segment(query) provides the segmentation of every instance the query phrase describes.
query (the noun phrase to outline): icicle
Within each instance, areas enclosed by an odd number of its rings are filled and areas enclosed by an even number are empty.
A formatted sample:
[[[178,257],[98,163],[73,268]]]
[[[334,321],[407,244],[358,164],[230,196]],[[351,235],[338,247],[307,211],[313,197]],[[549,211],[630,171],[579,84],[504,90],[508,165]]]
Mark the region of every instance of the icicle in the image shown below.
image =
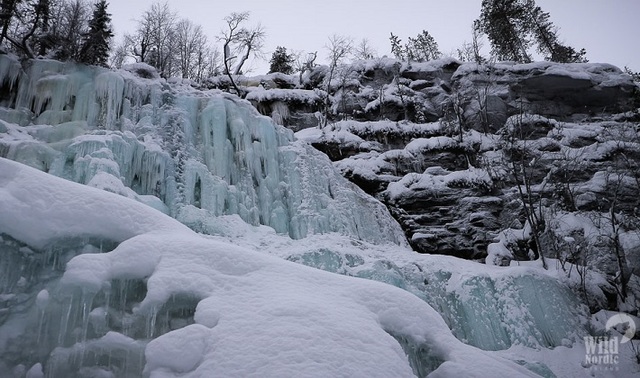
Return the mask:
[[[154,306],[146,316],[146,331],[145,338],[148,339],[153,339],[155,334],[156,323],[157,323],[158,308]]]
[[[68,304],[63,307],[66,310],[60,320],[60,325],[58,333],[57,342],[58,345],[64,345],[65,339],[68,336],[67,333],[68,328],[71,317],[73,305],[73,296],[68,296],[63,302],[67,302],[68,299]]]
[[[99,117],[104,126],[108,130],[115,130],[117,121],[120,115],[123,103],[125,83],[123,77],[117,74],[118,73],[108,71],[97,75],[95,79],[95,92],[98,104],[101,104],[101,116]]]
[[[40,343],[43,335],[43,331],[45,319],[45,311],[49,302],[49,293],[45,288],[37,294],[36,299],[36,305],[38,313],[38,318],[37,339],[36,339],[38,346]]]
[[[7,84],[10,90],[12,90],[22,70],[20,63],[16,60],[11,58],[8,55],[4,54],[0,56],[0,86]]]

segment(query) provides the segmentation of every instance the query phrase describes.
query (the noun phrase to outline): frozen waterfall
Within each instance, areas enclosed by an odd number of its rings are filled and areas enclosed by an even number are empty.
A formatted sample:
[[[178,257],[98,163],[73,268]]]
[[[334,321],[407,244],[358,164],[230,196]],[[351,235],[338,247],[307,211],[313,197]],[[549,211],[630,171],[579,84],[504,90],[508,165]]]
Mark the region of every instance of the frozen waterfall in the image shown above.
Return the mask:
[[[454,376],[535,376],[526,367],[459,342],[436,311],[411,293],[385,284],[325,272],[197,234],[171,218],[133,200],[63,180],[0,157],[0,217],[3,306],[0,319],[0,376],[24,376],[27,369],[34,374],[45,372],[47,377],[153,377],[252,376],[276,377],[291,376],[319,377],[332,376],[367,377]]]
[[[0,59],[0,84],[8,95],[0,98],[0,105],[5,107],[0,127],[5,133],[0,139],[0,155],[67,179],[125,195],[166,211],[197,229],[201,220],[212,216],[236,214],[252,225],[264,224],[297,239],[313,233],[338,232],[368,241],[407,244],[403,233],[384,206],[365,194],[335,171],[326,157],[304,143],[295,141],[291,131],[276,125],[268,118],[259,115],[249,103],[216,91],[203,92],[179,83],[169,84],[146,71],[152,68],[135,64],[127,70],[116,72],[98,68],[45,60],[31,60],[25,68],[4,54]]]
[[[384,206],[341,177],[328,158],[254,110],[249,103],[218,91],[203,91],[180,81],[159,79],[149,66],[137,64],[120,71],[42,60],[21,63],[0,54],[0,377],[72,377],[347,376],[351,377],[554,376],[552,370],[537,358],[545,351],[572,349],[586,333],[588,313],[568,288],[554,278],[524,267],[507,270],[441,256],[423,256],[408,250],[403,232]]]

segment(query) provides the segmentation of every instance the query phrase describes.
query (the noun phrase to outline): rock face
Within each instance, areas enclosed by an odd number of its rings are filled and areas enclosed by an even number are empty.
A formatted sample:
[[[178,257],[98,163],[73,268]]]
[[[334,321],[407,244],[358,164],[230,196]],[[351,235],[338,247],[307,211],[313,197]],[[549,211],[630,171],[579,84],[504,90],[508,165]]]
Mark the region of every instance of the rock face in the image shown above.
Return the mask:
[[[501,132],[510,135],[527,135],[529,139],[513,140],[503,134],[482,134],[472,130],[451,138],[450,130],[438,124],[432,124],[426,137],[415,139],[402,148],[384,150],[384,144],[376,142],[376,150],[356,153],[371,145],[363,137],[360,143],[350,142],[349,153],[342,156],[335,153],[347,138],[338,139],[333,136],[351,132],[361,136],[366,123],[342,122],[336,125],[337,130],[318,137],[309,132],[299,132],[297,136],[324,147],[332,145],[331,157],[344,175],[372,195],[384,202],[403,227],[412,247],[419,252],[445,254],[474,259],[486,256],[489,245],[497,239],[501,231],[509,228],[522,229],[527,223],[526,212],[531,208],[543,211],[551,218],[570,212],[589,214],[608,212],[612,207],[624,217],[629,217],[629,230],[636,228],[639,205],[638,174],[640,170],[640,137],[637,124],[612,121],[598,121],[578,123],[560,122],[538,116],[513,116]],[[399,140],[404,126],[410,129],[418,125],[398,124],[395,133],[388,131],[390,140]],[[527,249],[521,252],[516,244],[512,245],[514,253],[527,260]],[[437,127],[441,135],[434,134]]]
[[[315,126],[309,115],[323,110],[323,104],[319,97],[325,98],[329,89],[330,108],[326,113],[332,121],[347,118],[362,121],[385,119],[393,121],[430,122],[457,116],[477,130],[496,130],[503,126],[508,117],[523,112],[531,113],[566,121],[571,120],[577,115],[594,115],[602,113],[620,113],[634,109],[633,99],[636,86],[630,76],[624,74],[616,67],[606,64],[561,64],[542,62],[528,64],[498,63],[486,65],[459,62],[451,58],[423,63],[408,63],[386,58],[357,62],[349,66],[339,67],[330,84],[326,82],[327,67],[321,66],[303,76],[298,86],[308,92],[281,91],[281,88],[290,88],[294,79],[287,80],[280,78],[279,83],[266,85],[266,91],[251,91],[247,98],[265,115],[272,115],[274,101],[289,108],[284,120],[274,119],[295,129]],[[268,74],[259,80],[270,83],[274,80]]]
[[[560,232],[554,219],[568,213],[589,217],[613,210],[628,221],[626,231],[638,226],[638,182],[640,141],[638,119],[637,84],[615,67],[604,64],[559,64],[544,62],[522,65],[503,63],[484,66],[447,60],[416,64],[380,61],[355,64],[349,71],[361,86],[351,85],[349,90],[336,89],[333,99],[339,101],[346,94],[371,100],[361,109],[348,114],[352,120],[331,123],[325,128],[299,131],[296,135],[327,154],[346,177],[386,204],[402,226],[413,248],[419,252],[445,254],[474,259],[485,258],[491,244],[501,239],[512,254],[508,259],[527,259],[541,251],[554,255],[560,247],[537,246],[526,240],[504,241],[503,230],[530,228],[527,211],[541,208],[550,222],[544,225],[549,231]],[[397,102],[408,120],[398,121],[379,110],[388,102],[402,97],[406,100]],[[438,122],[427,122],[433,116]]]
[[[571,120],[577,115],[595,115],[601,113],[619,113],[633,109],[633,96],[636,86],[628,75],[623,75],[618,68],[605,64],[559,64],[547,62],[527,64],[497,64],[485,66],[473,65],[462,65],[452,77],[452,85],[458,93],[456,101],[468,117],[475,118],[469,113],[475,108],[488,115],[488,119],[474,119],[475,127],[479,130],[484,127],[495,130],[503,126],[508,117],[523,112],[541,115],[564,121]]]

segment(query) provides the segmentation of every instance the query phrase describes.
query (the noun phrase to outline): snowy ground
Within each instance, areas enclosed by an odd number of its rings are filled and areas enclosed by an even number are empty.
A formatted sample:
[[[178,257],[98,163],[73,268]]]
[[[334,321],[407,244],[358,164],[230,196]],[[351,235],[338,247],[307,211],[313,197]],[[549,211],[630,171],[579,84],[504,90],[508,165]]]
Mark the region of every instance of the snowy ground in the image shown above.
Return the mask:
[[[421,273],[433,270],[454,272],[458,277],[449,281],[449,291],[464,290],[466,280],[484,276],[498,282],[506,276],[540,276],[536,269],[524,267],[508,271],[441,256],[422,256],[398,246],[377,246],[334,234],[317,235],[295,241],[264,226],[249,226],[236,216],[206,219],[208,223],[200,225],[215,236],[201,236],[152,208],[126,198],[57,178],[2,158],[0,162],[0,231],[37,251],[50,243],[79,235],[114,241],[119,245],[107,254],[83,254],[70,260],[60,283],[50,282],[40,292],[28,314],[44,311],[76,288],[81,288],[85,296],[99,293],[116,280],[145,280],[147,292],[133,307],[131,316],[153,317],[161,307],[176,297],[196,298],[194,322],[152,339],[145,348],[145,374],[160,376],[344,376],[378,377],[423,375],[430,372],[434,376],[529,376],[533,371],[548,376],[583,376],[590,371],[580,365],[585,351],[578,337],[553,351],[532,343],[529,347],[519,344],[505,351],[486,352],[461,343],[451,333],[442,317],[424,301],[409,293],[419,285],[403,275],[411,264]],[[82,338],[65,348],[58,349],[48,368],[71,374],[68,366],[83,367],[77,358],[95,350],[134,353],[141,345],[131,337],[108,330],[92,339]],[[597,372],[594,376],[632,376],[637,370],[626,349],[621,349],[620,370],[612,374]],[[281,258],[323,266],[326,270],[388,281],[407,290],[376,282],[324,272],[286,261]],[[80,324],[89,323],[94,330],[110,309],[96,306]],[[10,341],[7,326],[0,328],[0,347]],[[474,301],[475,293],[469,292],[466,300]],[[399,269],[379,269],[381,264]],[[528,333],[526,324],[518,331]],[[34,375],[39,367],[34,360]],[[514,316],[532,316],[523,312]]]

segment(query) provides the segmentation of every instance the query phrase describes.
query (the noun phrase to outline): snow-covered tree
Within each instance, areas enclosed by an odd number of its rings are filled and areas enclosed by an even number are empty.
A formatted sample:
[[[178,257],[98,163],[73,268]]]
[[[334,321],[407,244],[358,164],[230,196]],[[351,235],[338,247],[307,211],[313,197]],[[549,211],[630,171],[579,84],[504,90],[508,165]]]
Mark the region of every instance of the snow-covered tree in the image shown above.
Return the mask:
[[[94,4],[93,16],[89,22],[89,31],[85,34],[80,56],[80,61],[84,63],[94,65],[107,66],[111,45],[111,40],[114,35],[111,26],[111,15],[107,10],[108,4],[105,0],[101,0]]]
[[[406,49],[409,60],[420,62],[428,61],[438,59],[442,55],[434,38],[430,35],[428,31],[424,30],[415,38],[409,37],[407,47]]]
[[[391,32],[390,37],[391,51],[397,59],[402,60],[406,59],[406,54],[405,47],[406,46],[402,45],[402,40],[397,36],[392,33]]]

